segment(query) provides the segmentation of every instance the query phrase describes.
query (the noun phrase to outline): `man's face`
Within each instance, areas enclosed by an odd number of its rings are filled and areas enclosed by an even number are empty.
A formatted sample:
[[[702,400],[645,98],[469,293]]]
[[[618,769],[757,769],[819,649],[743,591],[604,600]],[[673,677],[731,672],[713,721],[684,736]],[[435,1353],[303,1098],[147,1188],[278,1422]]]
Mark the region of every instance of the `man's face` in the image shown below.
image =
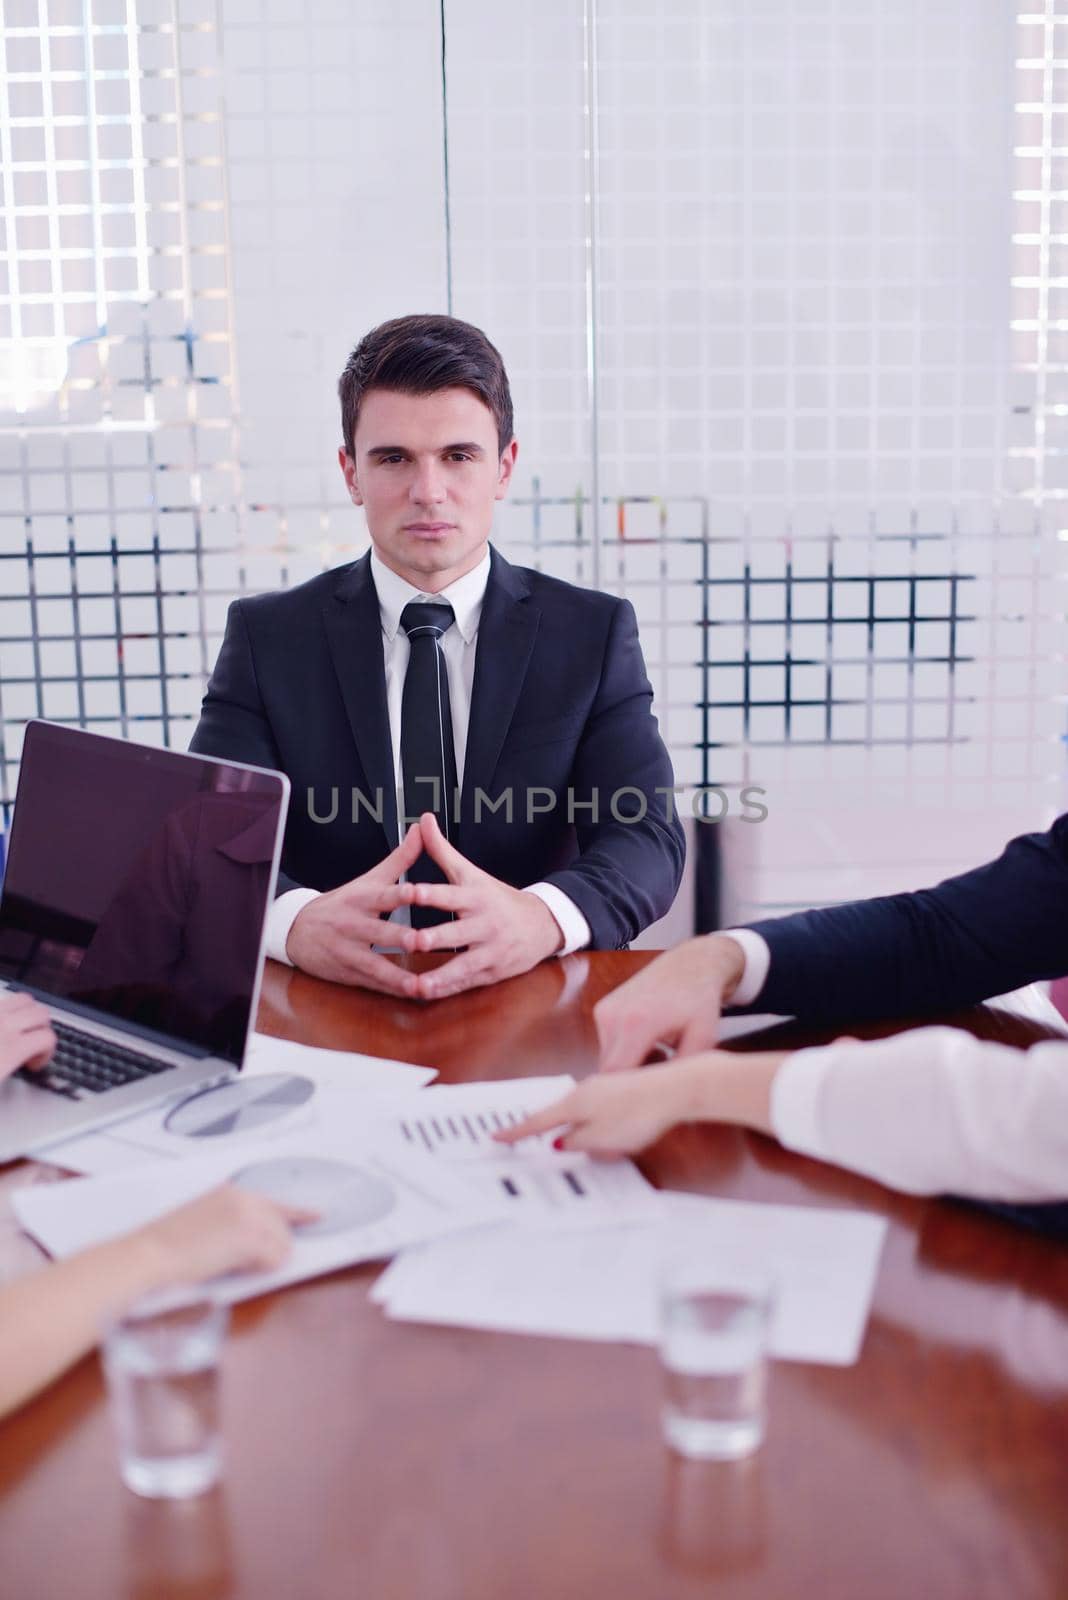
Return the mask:
[[[364,507],[371,539],[382,562],[416,588],[436,594],[477,565],[484,555],[491,528],[495,502],[504,497],[518,451],[514,440],[500,454],[495,420],[489,408],[471,391],[456,386],[427,395],[412,395],[388,389],[370,389],[361,402],[351,456],[343,447],[338,457],[352,501]]]

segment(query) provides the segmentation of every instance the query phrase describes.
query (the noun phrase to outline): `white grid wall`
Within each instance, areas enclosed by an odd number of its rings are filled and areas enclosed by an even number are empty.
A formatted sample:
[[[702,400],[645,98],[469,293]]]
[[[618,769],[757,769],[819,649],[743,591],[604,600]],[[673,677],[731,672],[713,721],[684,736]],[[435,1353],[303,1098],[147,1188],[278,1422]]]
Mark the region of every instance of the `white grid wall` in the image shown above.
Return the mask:
[[[0,336],[0,758],[5,799],[12,792],[24,720],[35,714],[164,743],[196,713],[208,661],[206,631],[211,619],[211,548],[234,543],[240,494],[236,462],[225,174],[214,7],[184,3],[180,19],[166,0],[133,1],[7,0],[0,114],[0,165],[3,179],[4,273]]]
[[[316,0],[308,6],[227,0],[222,27],[237,349],[242,382],[241,453],[244,472],[246,585],[256,590],[294,583],[366,549],[366,529],[345,495],[335,457],[341,437],[336,381],[355,342],[371,326],[406,309],[443,309],[446,273],[443,186],[440,14],[433,0],[397,0],[386,17],[374,0]],[[236,550],[226,580],[235,592],[241,585]]]
[[[733,828],[734,910],[741,915],[917,883],[975,860],[1059,807],[1063,771],[1059,509],[1035,488],[1020,453],[1033,446],[1038,382],[1050,380],[1052,350],[1023,351],[1014,327],[1012,238],[1028,209],[1016,139],[1026,133],[1034,27],[993,1],[718,0],[716,5],[607,0],[551,13],[552,58],[535,49],[536,22],[515,15],[488,31],[479,0],[451,0],[446,16],[466,73],[450,79],[451,213],[458,311],[496,331],[522,390],[538,393],[536,480],[537,516],[515,503],[508,524],[508,545],[560,574],[617,588],[634,599],[679,779],[767,789],[768,822]],[[544,398],[534,387],[542,351],[570,360],[569,385]],[[1056,99],[1059,22],[1045,23],[1046,91]],[[1033,176],[1048,210],[1031,234],[1032,253],[1057,201],[1054,171]],[[574,468],[592,404],[593,461]],[[507,118],[494,123],[494,86],[508,78]],[[595,549],[588,545],[594,485],[603,497]],[[494,226],[499,195],[523,224]],[[1056,148],[1049,121],[1035,142]],[[592,327],[593,383],[584,359]]]

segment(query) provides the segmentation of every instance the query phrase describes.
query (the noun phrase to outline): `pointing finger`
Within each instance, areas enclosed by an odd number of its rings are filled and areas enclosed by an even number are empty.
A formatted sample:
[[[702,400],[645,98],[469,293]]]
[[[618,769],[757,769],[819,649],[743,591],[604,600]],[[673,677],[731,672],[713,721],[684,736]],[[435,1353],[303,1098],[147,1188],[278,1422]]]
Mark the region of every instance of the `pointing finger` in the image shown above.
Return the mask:
[[[593,1136],[589,1130],[590,1124],[574,1124],[566,1133],[553,1140],[553,1148],[562,1152],[588,1152],[592,1154],[597,1148]]]
[[[510,1145],[526,1138],[538,1135],[569,1124],[572,1120],[570,1112],[572,1096],[568,1095],[548,1106],[531,1114],[521,1121],[493,1134],[494,1141]]]

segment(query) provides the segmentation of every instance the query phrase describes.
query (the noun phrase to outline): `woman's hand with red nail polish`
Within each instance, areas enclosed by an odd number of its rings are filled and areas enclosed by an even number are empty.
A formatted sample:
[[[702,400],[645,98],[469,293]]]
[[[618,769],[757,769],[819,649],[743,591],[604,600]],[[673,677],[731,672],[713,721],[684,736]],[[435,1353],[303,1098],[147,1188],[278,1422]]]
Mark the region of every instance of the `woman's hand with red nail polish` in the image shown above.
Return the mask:
[[[552,1140],[553,1148],[560,1151],[584,1151],[604,1155],[639,1150],[651,1144],[676,1123],[691,1117],[695,1071],[705,1058],[695,1057],[690,1060],[589,1078],[559,1100],[493,1136],[498,1142],[512,1144],[529,1137],[563,1128]]]

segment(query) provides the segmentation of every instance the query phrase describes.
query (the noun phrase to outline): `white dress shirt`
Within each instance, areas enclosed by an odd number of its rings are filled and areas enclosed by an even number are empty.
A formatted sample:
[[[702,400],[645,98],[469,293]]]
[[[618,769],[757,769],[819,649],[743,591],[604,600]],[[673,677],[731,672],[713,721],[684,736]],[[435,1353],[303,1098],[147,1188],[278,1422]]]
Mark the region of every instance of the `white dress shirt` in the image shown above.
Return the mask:
[[[478,566],[435,595],[416,589],[386,566],[372,548],[369,565],[379,600],[387,706],[392,747],[395,791],[402,790],[400,733],[403,686],[410,653],[409,639],[399,623],[404,608],[410,601],[445,601],[452,605],[455,621],[439,641],[446,661],[458,780],[462,787],[480,618],[490,567],[489,550]],[[527,887],[547,906],[559,926],[564,942],[557,954],[564,956],[590,943],[589,923],[574,902],[556,885],[540,882]],[[289,965],[286,942],[296,915],[319,893],[312,888],[291,889],[274,900],[267,922],[267,954]],[[400,907],[388,920],[410,926],[410,907]]]
[[[977,1039],[957,1029],[936,1025],[872,1042],[845,1042],[803,1050],[789,1057],[776,1075],[771,1094],[771,1122],[777,1137],[789,1148],[856,1170],[897,1189],[920,1194],[949,1192],[983,1199],[1027,1202],[1068,1200],[1068,1041],[1045,1041],[1025,1051]]]
[[[772,1088],[771,1117],[776,1136],[789,1148],[856,1170],[898,1189],[916,1193],[951,1192],[995,1201],[1068,1200],[1068,1042],[1047,1041],[1024,1053],[1010,1047],[980,1041],[957,1029],[930,1026],[874,1042],[840,1043],[796,1052],[782,1066]],[[731,929],[726,934],[741,946],[746,963],[730,1003],[750,1006],[760,997],[772,960],[767,942],[751,929]]]

